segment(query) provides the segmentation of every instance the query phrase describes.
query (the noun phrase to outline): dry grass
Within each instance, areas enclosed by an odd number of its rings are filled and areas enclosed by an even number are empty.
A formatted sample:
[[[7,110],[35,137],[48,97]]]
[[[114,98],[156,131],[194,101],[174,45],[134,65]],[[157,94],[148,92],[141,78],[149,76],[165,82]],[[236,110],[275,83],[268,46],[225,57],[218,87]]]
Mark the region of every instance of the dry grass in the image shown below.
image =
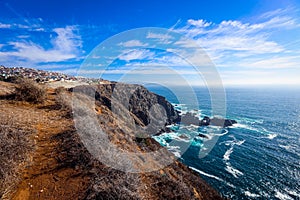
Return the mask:
[[[64,111],[65,117],[72,117],[72,101],[71,96],[66,89],[62,87],[59,87],[55,89],[56,96],[55,99],[56,104],[63,113]]]
[[[19,181],[20,177],[19,167],[26,162],[25,155],[32,149],[32,145],[30,143],[29,139],[29,135],[31,134],[30,130],[26,130],[22,128],[15,124],[13,118],[9,117],[10,118],[5,118],[0,121],[0,181],[0,199],[6,193],[10,192],[13,188],[14,184]]]
[[[19,79],[17,82],[18,85],[15,92],[16,94],[16,100],[25,101],[29,102],[30,103],[41,103],[45,100],[46,96],[46,92],[45,88],[44,88],[32,80],[28,79]]]

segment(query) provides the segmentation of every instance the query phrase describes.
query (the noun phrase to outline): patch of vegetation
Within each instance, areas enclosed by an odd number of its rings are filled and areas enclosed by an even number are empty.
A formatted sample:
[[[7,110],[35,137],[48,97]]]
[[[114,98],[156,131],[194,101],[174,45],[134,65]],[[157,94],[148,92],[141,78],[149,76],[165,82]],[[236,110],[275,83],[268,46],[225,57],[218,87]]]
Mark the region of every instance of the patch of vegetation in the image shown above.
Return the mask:
[[[25,101],[31,103],[41,103],[45,100],[46,94],[46,89],[41,86],[34,81],[29,79],[18,79],[17,83],[18,85],[15,92],[17,93],[15,94],[16,100]]]
[[[14,122],[13,118],[3,118],[0,122],[0,200],[4,194],[10,192],[13,188],[14,183],[18,182],[20,177],[18,168],[22,163],[26,162],[25,158],[25,154],[29,152],[32,148],[28,138],[31,133],[30,131],[23,128],[17,126]]]

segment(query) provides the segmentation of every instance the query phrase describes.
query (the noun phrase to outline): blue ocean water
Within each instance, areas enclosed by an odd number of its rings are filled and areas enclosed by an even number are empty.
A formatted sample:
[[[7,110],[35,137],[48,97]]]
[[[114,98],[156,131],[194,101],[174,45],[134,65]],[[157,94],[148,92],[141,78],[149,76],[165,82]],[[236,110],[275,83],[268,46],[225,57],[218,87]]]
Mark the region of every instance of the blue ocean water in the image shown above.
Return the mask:
[[[165,133],[154,138],[176,155],[183,162],[199,173],[201,177],[220,192],[224,196],[233,199],[300,199],[300,88],[285,88],[230,88],[226,89],[227,109],[227,117],[239,121],[236,125],[222,130],[217,142],[207,156],[203,158],[199,158],[199,152],[201,148],[205,148],[205,141],[214,138],[214,132],[220,133],[220,128],[214,127],[178,126],[170,126],[175,131],[171,133]],[[180,104],[173,93],[169,90],[165,88],[156,86],[148,86],[148,89],[165,97],[176,106],[177,109],[183,112],[190,111],[201,117],[211,115],[211,111],[210,96],[208,90],[204,88],[193,88],[196,94],[199,102],[199,106],[196,103]],[[182,143],[189,143],[189,147],[183,154],[180,147]],[[206,134],[208,138],[195,137],[198,133]],[[188,91],[182,88],[182,93]],[[198,106],[195,110],[195,105]]]

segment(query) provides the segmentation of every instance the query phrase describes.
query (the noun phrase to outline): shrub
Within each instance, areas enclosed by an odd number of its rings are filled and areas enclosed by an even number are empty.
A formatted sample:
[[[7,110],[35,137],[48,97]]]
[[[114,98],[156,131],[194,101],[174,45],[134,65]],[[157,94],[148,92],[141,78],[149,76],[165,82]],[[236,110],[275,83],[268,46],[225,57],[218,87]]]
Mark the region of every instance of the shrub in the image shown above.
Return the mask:
[[[41,103],[45,100],[46,94],[46,90],[42,87],[32,80],[28,79],[20,79],[17,81],[18,85],[16,89],[16,99],[22,101],[26,101],[32,103]]]

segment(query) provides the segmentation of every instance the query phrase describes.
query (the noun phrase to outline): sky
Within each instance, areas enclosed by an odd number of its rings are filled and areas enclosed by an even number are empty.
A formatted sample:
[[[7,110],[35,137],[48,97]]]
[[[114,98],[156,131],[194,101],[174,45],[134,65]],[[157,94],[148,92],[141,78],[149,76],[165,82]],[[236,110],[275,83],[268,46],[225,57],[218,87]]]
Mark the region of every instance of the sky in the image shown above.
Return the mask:
[[[118,79],[125,74],[132,79],[140,78],[149,80],[154,77],[167,81],[180,84],[178,76],[183,80],[188,80],[190,84],[199,84],[212,77],[205,74],[218,73],[224,85],[300,85],[300,1],[292,0],[230,0],[219,1],[215,0],[207,1],[198,0],[182,1],[177,0],[151,1],[143,0],[112,1],[104,0],[70,1],[47,0],[43,1],[23,0],[0,0],[0,64],[9,67],[28,67],[61,72],[74,75],[86,75],[96,77],[102,76],[109,79]],[[202,74],[196,70],[192,66],[198,66]],[[104,47],[111,50],[104,51]]]

